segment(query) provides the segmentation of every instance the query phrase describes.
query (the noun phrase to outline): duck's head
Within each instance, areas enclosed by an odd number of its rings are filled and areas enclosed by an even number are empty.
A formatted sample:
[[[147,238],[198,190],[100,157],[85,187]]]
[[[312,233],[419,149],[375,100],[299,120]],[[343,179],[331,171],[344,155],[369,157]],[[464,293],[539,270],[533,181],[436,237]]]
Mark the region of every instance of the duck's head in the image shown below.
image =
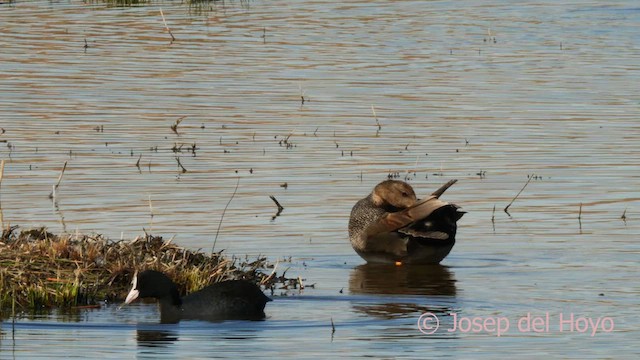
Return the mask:
[[[393,212],[408,208],[414,204],[417,200],[414,190],[408,183],[397,180],[387,180],[376,185],[372,193],[371,198],[374,205],[383,208],[389,212]]]
[[[176,286],[171,279],[161,272],[152,270],[146,270],[139,273],[135,272],[132,282],[132,287],[125,300],[125,304],[129,304],[138,298],[152,298],[169,300],[174,305],[180,305],[181,301],[178,290]]]

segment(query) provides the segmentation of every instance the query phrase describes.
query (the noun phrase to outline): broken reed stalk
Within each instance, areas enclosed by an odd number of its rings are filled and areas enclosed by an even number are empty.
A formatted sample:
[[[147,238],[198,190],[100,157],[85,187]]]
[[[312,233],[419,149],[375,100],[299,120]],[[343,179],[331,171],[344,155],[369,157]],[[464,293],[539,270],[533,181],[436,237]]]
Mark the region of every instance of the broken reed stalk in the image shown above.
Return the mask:
[[[580,230],[581,228],[581,220],[582,208],[583,204],[581,203],[580,202],[579,211],[578,218],[579,222]]]
[[[67,161],[65,161],[65,162],[62,169],[57,181],[56,185],[55,186],[56,190],[58,188],[61,182],[65,171],[67,166]]]
[[[581,219],[582,211],[582,203],[580,203],[578,216],[579,228],[579,234],[582,234],[582,223]]]
[[[495,214],[496,206],[494,205],[492,213],[491,222],[494,223],[495,223]]]
[[[224,209],[223,210],[216,233],[212,247],[211,254],[213,254],[217,240],[221,227],[224,216],[229,205],[233,199],[238,189],[239,185],[240,177],[238,177],[236,185],[234,191],[231,196]]]
[[[437,198],[438,198],[450,187],[457,182],[457,179],[452,179],[443,185],[438,189],[431,194],[431,195],[436,197]]]
[[[160,8],[160,13],[164,24],[166,29],[170,35],[172,39],[172,42],[176,40],[170,29],[167,24],[163,13],[162,8]]]
[[[378,126],[378,130],[381,130],[381,125],[377,117],[377,115],[375,111],[375,108],[372,104],[371,108],[374,118],[376,121],[376,125]]]
[[[299,83],[299,87],[301,102],[301,103],[303,106],[306,100],[304,96],[306,94],[304,94],[305,92],[302,87],[301,83]]]
[[[55,198],[56,196],[56,192],[60,185],[65,171],[67,166],[67,161],[65,161],[65,162],[62,169],[57,181],[57,182],[53,187],[53,188],[52,192],[50,196],[51,198]]]
[[[508,214],[509,214],[508,209],[518,197],[526,187],[533,178],[535,174],[531,174],[533,175],[530,175],[527,181],[523,187],[522,188],[511,201],[504,209],[504,212]]]
[[[495,214],[496,206],[494,203],[492,214],[491,220],[492,224],[493,231],[495,234]]]
[[[152,205],[151,196],[149,193],[148,198],[150,212],[150,216],[153,220],[154,214],[153,208]]]
[[[4,159],[0,161],[0,188],[1,190],[2,181],[4,173],[5,161]],[[1,196],[0,198],[1,200]]]
[[[270,275],[262,280],[259,285],[263,285],[269,281],[275,276],[277,268],[279,263],[279,259],[277,259],[272,271]]]
[[[579,210],[578,219],[581,220],[582,206],[584,204],[580,203],[579,208]]]
[[[296,129],[292,130],[288,136],[287,136],[283,142],[284,142],[286,145],[293,134],[294,134],[295,130]]]
[[[283,205],[282,207],[281,205],[273,195],[269,195],[270,199],[275,203],[278,208],[278,210],[274,218],[280,215],[281,213],[284,209]]]
[[[177,129],[180,124],[186,117],[187,116],[183,116],[179,118],[178,118],[174,124],[170,126],[172,131],[177,135],[180,135],[177,130]]]
[[[178,166],[181,170],[182,173],[186,173],[187,171],[187,170],[182,164],[180,160],[179,156],[176,156],[175,158],[177,162]]]

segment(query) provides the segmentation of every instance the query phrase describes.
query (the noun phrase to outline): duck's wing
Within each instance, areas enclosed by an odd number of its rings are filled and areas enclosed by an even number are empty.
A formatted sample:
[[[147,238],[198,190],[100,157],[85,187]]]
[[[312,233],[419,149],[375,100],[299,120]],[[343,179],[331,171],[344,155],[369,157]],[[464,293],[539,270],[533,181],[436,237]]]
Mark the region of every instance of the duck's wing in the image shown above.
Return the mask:
[[[438,209],[439,209],[450,204],[440,200],[435,196],[433,195],[415,203],[414,205],[406,209],[396,212],[385,214],[375,222],[368,226],[367,231],[367,236],[370,237],[382,233],[395,231],[406,227],[426,218]]]

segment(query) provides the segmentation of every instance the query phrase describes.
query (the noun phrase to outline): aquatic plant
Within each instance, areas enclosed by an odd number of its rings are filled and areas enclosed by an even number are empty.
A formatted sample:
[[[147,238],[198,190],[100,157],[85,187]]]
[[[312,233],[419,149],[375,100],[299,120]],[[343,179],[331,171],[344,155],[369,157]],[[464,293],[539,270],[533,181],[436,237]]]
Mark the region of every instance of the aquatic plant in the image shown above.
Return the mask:
[[[229,279],[246,279],[272,289],[281,284],[283,288],[295,287],[298,282],[298,278],[288,279],[283,275],[277,276],[275,267],[262,256],[253,261],[226,257],[220,252],[208,254],[183,248],[163,239],[146,233],[131,240],[111,241],[100,235],[68,234],[54,235],[43,228],[24,230],[18,233],[15,226],[3,230],[0,239],[0,313],[14,306],[21,309],[37,309],[58,307],[92,306],[104,301],[121,301],[129,290],[130,282],[135,271],[143,269],[155,269],[166,273],[177,283],[182,294],[194,291],[212,283]]]

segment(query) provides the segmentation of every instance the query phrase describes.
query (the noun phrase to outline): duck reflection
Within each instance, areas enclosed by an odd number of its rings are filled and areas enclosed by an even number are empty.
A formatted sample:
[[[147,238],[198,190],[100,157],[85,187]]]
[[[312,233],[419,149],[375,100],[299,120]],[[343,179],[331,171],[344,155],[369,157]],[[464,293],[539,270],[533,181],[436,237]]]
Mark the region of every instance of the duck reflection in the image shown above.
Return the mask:
[[[148,348],[165,347],[177,341],[178,337],[176,333],[172,331],[163,330],[155,329],[137,329],[137,342],[139,346]]]
[[[391,318],[403,315],[428,312],[439,313],[447,313],[452,311],[449,301],[436,300],[434,304],[429,304],[428,300],[422,301],[414,296],[437,296],[456,297],[456,281],[448,267],[437,264],[428,265],[399,266],[383,264],[364,264],[356,267],[351,273],[349,280],[349,290],[351,294],[400,295],[408,295],[412,297],[394,297],[390,302],[388,297],[384,297],[385,303],[364,303],[353,305],[356,310],[376,317]]]

